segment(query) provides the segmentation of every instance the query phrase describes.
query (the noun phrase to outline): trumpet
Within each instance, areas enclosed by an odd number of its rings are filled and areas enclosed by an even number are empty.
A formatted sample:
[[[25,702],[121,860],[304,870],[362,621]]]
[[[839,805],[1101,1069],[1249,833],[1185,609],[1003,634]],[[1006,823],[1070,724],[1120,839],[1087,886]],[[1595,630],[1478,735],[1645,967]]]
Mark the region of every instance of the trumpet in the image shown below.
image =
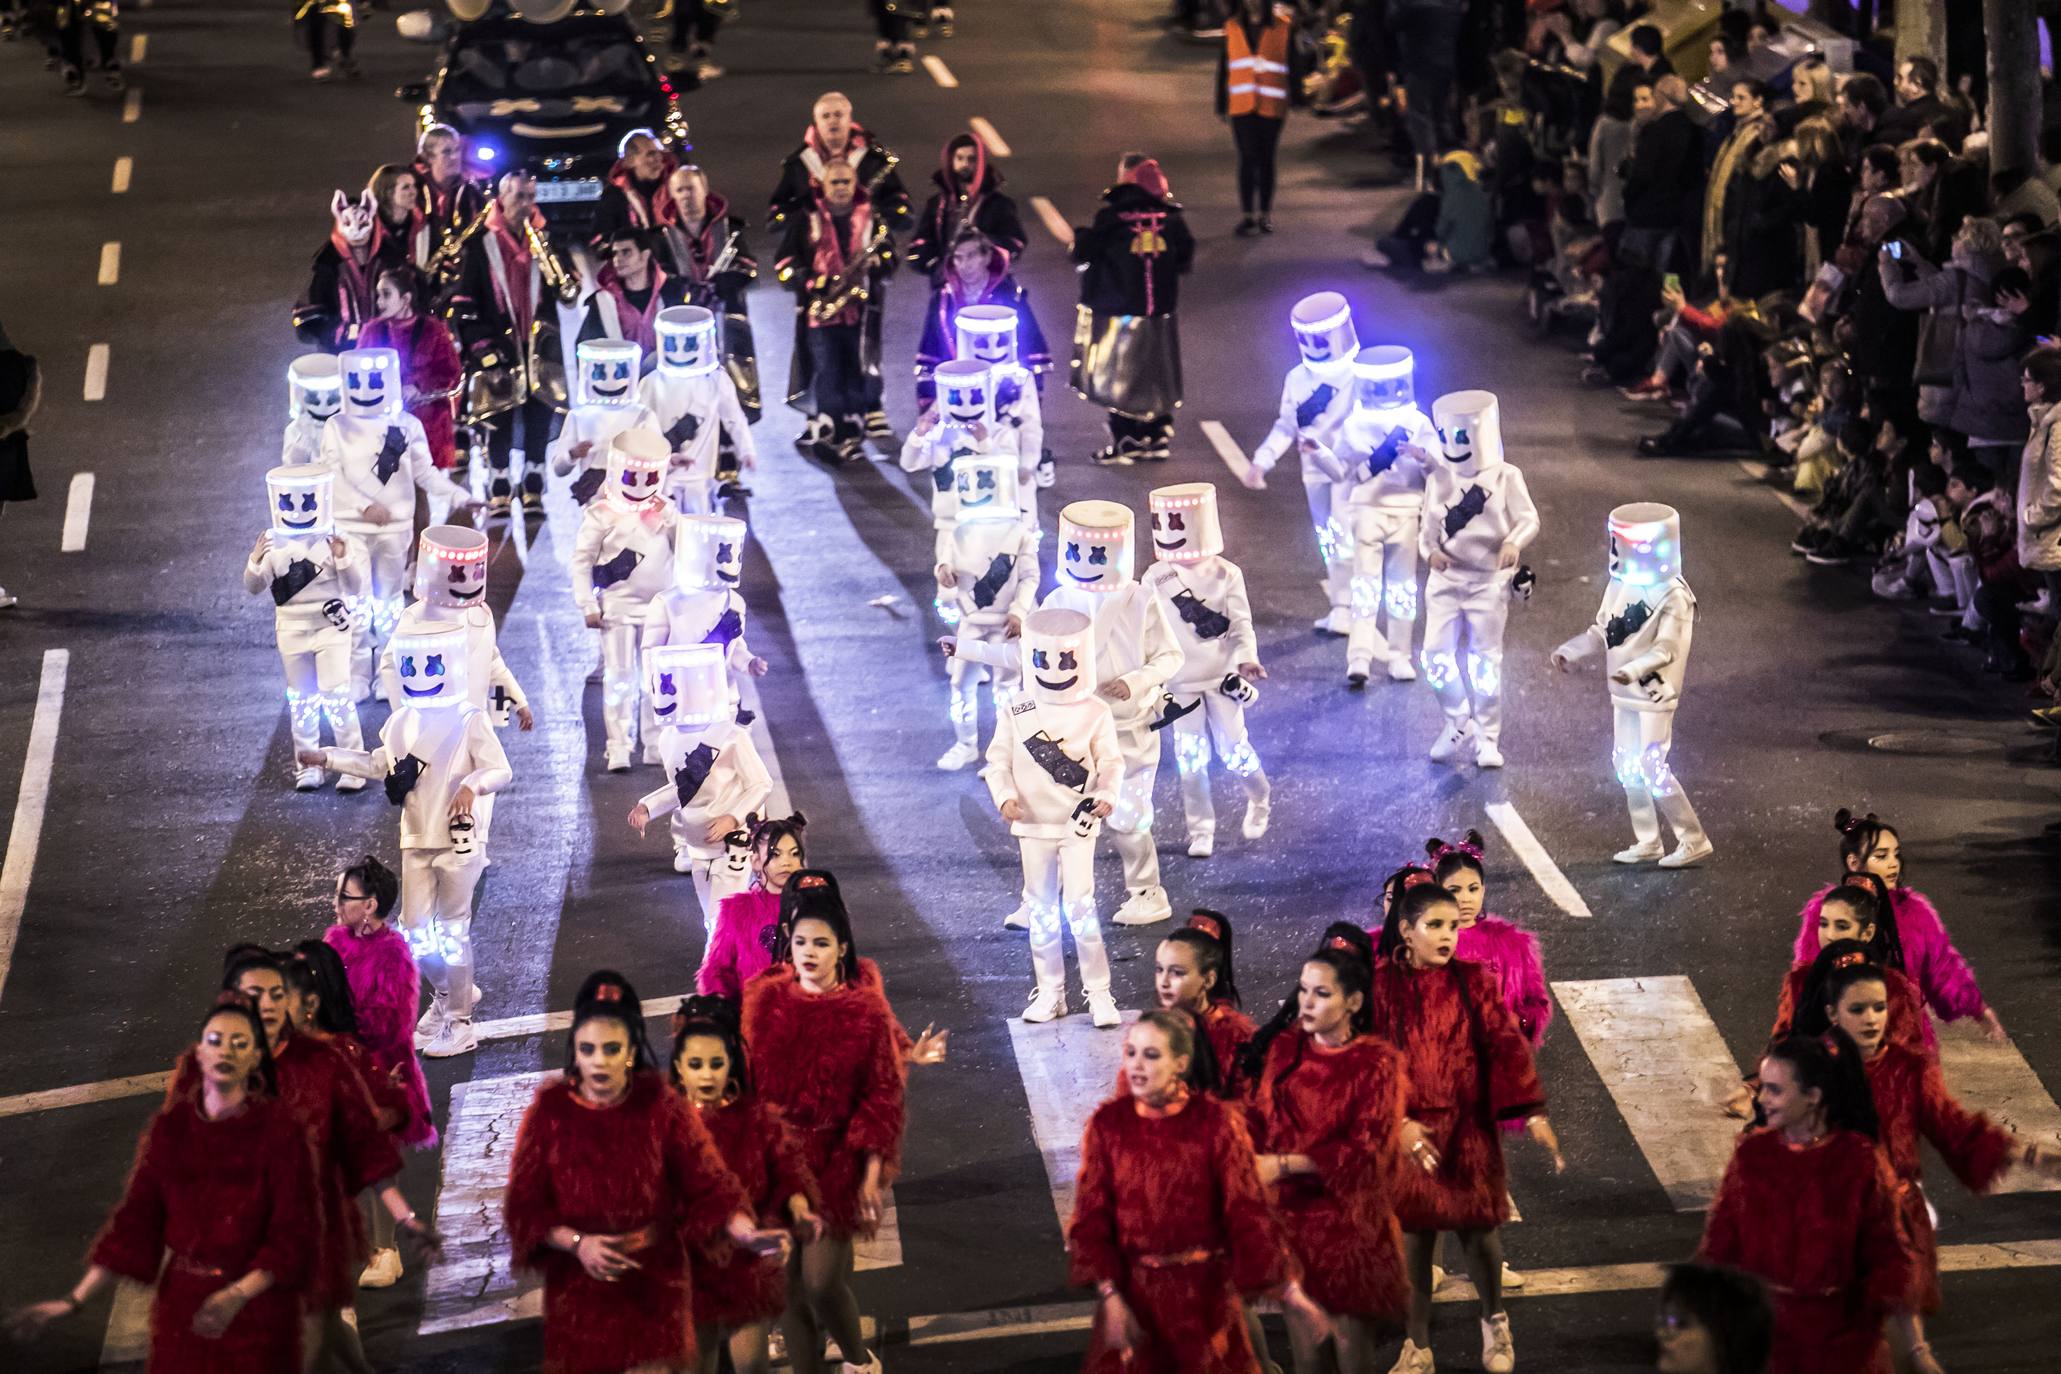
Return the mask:
[[[864,303],[870,299],[871,274],[875,264],[874,255],[889,235],[885,224],[876,223],[868,241],[839,274],[827,284],[823,294],[808,303],[807,312],[810,323],[821,324],[834,318],[852,305]]]
[[[544,283],[552,289],[564,303],[570,305],[578,300],[581,288],[580,277],[558,255],[557,250],[547,231],[532,220],[524,224],[525,240]]]

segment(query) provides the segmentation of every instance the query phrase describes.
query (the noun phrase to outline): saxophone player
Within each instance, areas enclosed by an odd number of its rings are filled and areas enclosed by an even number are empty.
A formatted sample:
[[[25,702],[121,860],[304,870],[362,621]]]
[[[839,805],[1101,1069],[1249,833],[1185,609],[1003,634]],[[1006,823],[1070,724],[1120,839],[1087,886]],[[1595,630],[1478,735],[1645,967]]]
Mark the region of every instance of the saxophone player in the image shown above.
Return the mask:
[[[833,162],[824,168],[819,193],[806,213],[790,214],[775,267],[777,279],[797,293],[796,335],[788,401],[810,417],[797,446],[831,463],[849,461],[860,454],[869,429],[869,415],[881,408],[880,326],[885,280],[897,263],[887,223],[878,218],[852,167]]]

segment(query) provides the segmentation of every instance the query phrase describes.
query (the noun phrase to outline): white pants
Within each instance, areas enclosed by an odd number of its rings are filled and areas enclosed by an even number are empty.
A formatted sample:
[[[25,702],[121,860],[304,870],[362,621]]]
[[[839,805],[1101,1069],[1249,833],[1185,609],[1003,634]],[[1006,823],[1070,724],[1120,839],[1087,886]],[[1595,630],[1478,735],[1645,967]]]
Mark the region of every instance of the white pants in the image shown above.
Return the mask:
[[[639,737],[640,711],[642,707],[640,636],[643,628],[636,618],[627,614],[619,619],[605,612],[602,629],[603,717],[606,747],[609,754],[634,754]],[[655,732],[648,732],[645,738],[655,740]]]
[[[1350,583],[1353,565],[1353,537],[1347,505],[1351,488],[1317,472],[1305,461],[1303,472],[1306,498],[1324,569],[1322,581],[1329,604],[1334,610],[1348,610],[1350,605]]]
[[[411,848],[402,850],[401,899],[402,930],[426,978],[438,993],[446,995],[453,1015],[469,1015],[474,999],[474,971],[470,929],[474,893],[489,860],[482,847],[464,856],[450,849]]]
[[[1093,884],[1094,837],[1069,836],[1058,840],[1018,838],[1030,924],[1030,943],[1035,976],[1040,993],[1064,988],[1065,976],[1062,927],[1071,928],[1084,993],[1108,993],[1110,985],[1109,965],[1094,901]]]
[[[1674,709],[1642,710],[1613,700],[1613,767],[1624,790],[1635,839],[1642,847],[1660,843],[1663,816],[1680,842],[1693,848],[1707,839],[1692,804],[1672,773],[1669,761]]]
[[[1243,705],[1213,686],[1202,688],[1176,685],[1170,691],[1178,704],[1199,701],[1198,708],[1178,718],[1169,729],[1175,753],[1187,830],[1191,837],[1215,833],[1215,813],[1209,773],[1212,752],[1245,787],[1249,804],[1266,802],[1270,795],[1270,785],[1247,735]]]
[[[291,737],[296,750],[320,748],[321,725],[326,717],[337,747],[360,751],[364,746],[351,675],[352,633],[324,622],[319,629],[293,624],[277,624],[276,633],[284,674]]]
[[[703,915],[705,930],[712,937],[719,906],[725,897],[744,891],[749,887],[751,875],[748,868],[740,874],[732,872],[726,861],[728,851],[720,850],[704,857],[699,845],[690,846],[683,841],[682,813],[674,812],[672,819],[672,832],[676,853],[687,852],[691,860],[689,874]]]
[[[411,506],[409,523],[396,528],[359,534],[368,552],[369,591],[354,615],[350,668],[352,685],[360,699],[370,693],[377,657],[400,619],[404,606],[403,594],[407,583],[407,562],[413,539]]]
[[[977,744],[979,733],[979,687],[984,682],[990,684],[990,694],[997,715],[1006,709],[1018,690],[1020,671],[1012,668],[991,668],[955,653],[947,662],[950,690],[949,714],[956,742],[970,746]],[[959,639],[998,645],[1004,644],[1005,627],[961,626]]]
[[[1418,613],[1417,562],[1418,510],[1372,507],[1354,511],[1354,544],[1350,596],[1352,624],[1347,650],[1348,664],[1386,661],[1395,656],[1407,661]],[[1386,640],[1379,635],[1378,617],[1384,610],[1388,616]]]
[[[1501,681],[1502,648],[1510,596],[1510,576],[1506,572],[1481,580],[1461,581],[1435,571],[1429,575],[1424,592],[1425,626],[1421,661],[1425,677],[1450,722],[1457,724],[1473,718],[1480,739],[1494,745],[1499,739],[1502,720]],[[1461,633],[1464,624],[1467,642],[1463,657]]]
[[[1161,885],[1160,867],[1152,832],[1154,818],[1153,797],[1162,744],[1146,719],[1118,727],[1119,748],[1124,760],[1124,770],[1105,827],[1122,862],[1126,888],[1133,893]]]

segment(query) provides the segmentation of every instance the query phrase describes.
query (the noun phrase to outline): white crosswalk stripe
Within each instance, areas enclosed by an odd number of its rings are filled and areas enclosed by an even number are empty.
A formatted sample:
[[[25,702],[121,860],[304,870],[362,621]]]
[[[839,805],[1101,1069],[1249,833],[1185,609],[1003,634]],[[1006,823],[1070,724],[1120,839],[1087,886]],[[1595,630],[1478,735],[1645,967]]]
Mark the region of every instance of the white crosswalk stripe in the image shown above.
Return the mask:
[[[1093,1110],[1111,1095],[1120,1058],[1120,1031],[1097,1029],[1086,1016],[1075,1015],[1037,1026],[1015,1018],[1008,1022],[1012,1045],[1030,1108],[1033,1134],[1044,1160],[1056,1213],[1063,1230],[1071,1214],[1082,1133]],[[1126,1012],[1125,1022],[1135,1021],[1137,1012]]]
[[[2051,1151],[2061,1151],[2061,1110],[2015,1045],[1989,1043],[1964,1025],[1940,1029],[1940,1063],[1948,1087],[1966,1106],[1977,1107],[2007,1126],[2018,1136]],[[2005,1178],[1995,1190],[2001,1192],[2061,1191],[2061,1183],[2018,1168]]]

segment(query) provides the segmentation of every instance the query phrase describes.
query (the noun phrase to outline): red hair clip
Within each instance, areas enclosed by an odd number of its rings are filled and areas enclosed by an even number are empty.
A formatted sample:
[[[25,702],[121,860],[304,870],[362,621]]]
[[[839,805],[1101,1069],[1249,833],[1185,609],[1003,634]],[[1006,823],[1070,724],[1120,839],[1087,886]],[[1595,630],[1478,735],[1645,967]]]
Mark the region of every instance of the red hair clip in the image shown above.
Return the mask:
[[[1835,957],[1831,965],[1832,970],[1844,969],[1866,963],[1869,959],[1865,953],[1858,951],[1848,951]]]
[[[596,1002],[620,1002],[623,998],[623,988],[617,984],[603,983],[594,989],[590,1000]]]
[[[830,885],[827,878],[817,875],[809,875],[800,879],[797,884],[798,889],[808,890],[826,888]]]
[[[1224,935],[1221,923],[1215,918],[1198,912],[1192,915],[1186,922],[1187,927],[1199,930],[1219,942],[1223,941]]]
[[[1433,882],[1435,877],[1429,870],[1420,868],[1413,868],[1403,874],[1401,881],[1401,890],[1407,891],[1415,887]]]
[[[1358,952],[1352,941],[1341,935],[1335,935],[1325,942],[1325,948],[1352,953]]]
[[[1829,1033],[1820,1039],[1829,1056],[1836,1060],[1841,1056],[1841,1050],[1836,1040]]]

